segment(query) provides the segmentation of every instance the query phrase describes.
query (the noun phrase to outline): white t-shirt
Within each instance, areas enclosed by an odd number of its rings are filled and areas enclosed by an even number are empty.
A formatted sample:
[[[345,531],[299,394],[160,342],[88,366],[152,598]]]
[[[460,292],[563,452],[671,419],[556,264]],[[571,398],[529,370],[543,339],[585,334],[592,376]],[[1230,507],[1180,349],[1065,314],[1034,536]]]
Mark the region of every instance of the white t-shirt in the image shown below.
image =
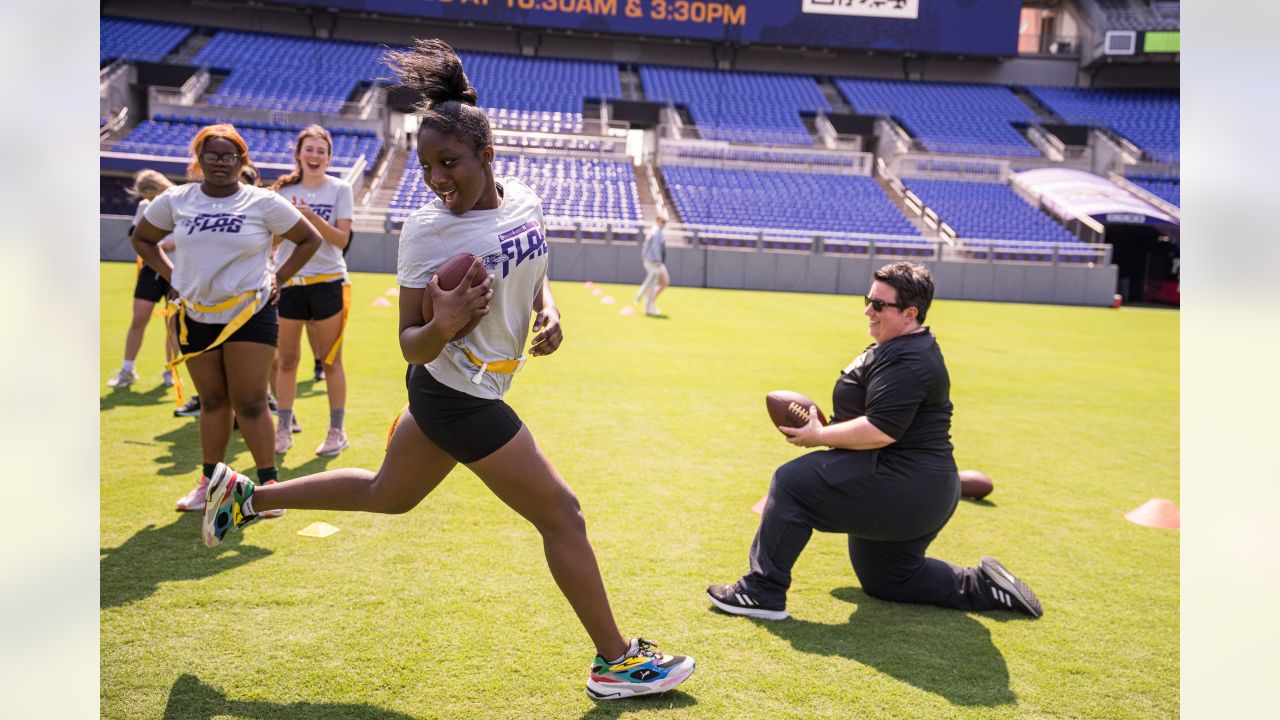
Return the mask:
[[[488,210],[472,210],[456,217],[436,199],[412,213],[404,224],[399,245],[397,283],[406,288],[425,288],[441,264],[458,253],[469,252],[483,259],[486,271],[494,275],[490,313],[463,339],[447,344],[439,356],[426,365],[434,378],[448,387],[480,398],[501,399],[510,386],[514,375],[485,372],[478,384],[471,381],[479,368],[466,357],[463,345],[482,361],[491,362],[521,357],[532,320],[533,301],[547,274],[548,248],[543,231],[543,212],[539,197],[517,178],[503,178],[499,183],[504,191],[500,207]]]
[[[351,186],[341,179],[326,175],[324,185],[315,189],[309,189],[298,183],[283,187],[277,192],[292,204],[295,197],[304,200],[316,214],[331,224],[335,224],[338,219],[353,219],[353,192]],[[294,277],[302,278],[339,273],[344,282],[348,281],[346,261],[342,250],[326,240],[303,268]],[[295,245],[286,241],[278,247],[275,260],[276,267],[281,267],[292,253]]]
[[[171,284],[186,302],[201,305],[216,305],[246,291],[256,291],[260,309],[266,305],[271,282],[267,262],[273,234],[284,234],[302,218],[301,213],[280,195],[265,189],[241,184],[236,194],[223,198],[208,197],[201,189],[201,183],[193,182],[168,189],[157,197],[145,211],[145,218],[158,229],[171,230],[176,249],[173,257],[174,267]],[[252,298],[222,312],[210,313],[187,309],[191,319],[206,323],[228,323]]]

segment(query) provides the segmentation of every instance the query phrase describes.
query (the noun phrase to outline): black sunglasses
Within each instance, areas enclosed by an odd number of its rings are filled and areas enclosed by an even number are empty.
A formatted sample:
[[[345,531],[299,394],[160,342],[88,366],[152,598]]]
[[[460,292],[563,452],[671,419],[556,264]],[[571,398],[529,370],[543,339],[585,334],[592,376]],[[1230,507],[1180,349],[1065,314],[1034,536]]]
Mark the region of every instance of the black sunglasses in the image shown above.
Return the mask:
[[[891,303],[878,299],[867,296],[864,299],[864,306],[872,306],[876,312],[881,312],[887,307],[892,307],[904,310],[911,306],[899,303]]]

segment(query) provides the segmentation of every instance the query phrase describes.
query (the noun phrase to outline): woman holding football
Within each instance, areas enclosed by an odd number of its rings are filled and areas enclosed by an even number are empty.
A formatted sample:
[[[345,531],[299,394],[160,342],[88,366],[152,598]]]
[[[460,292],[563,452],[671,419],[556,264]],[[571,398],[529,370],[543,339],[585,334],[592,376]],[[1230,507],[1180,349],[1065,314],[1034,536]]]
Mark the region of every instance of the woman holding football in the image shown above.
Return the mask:
[[[413,508],[460,463],[472,470],[496,495],[539,530],[550,571],[596,647],[587,685],[589,697],[604,700],[663,692],[681,683],[696,667],[692,657],[663,655],[644,639],[625,640],[614,619],[577,499],[504,397],[525,360],[523,352],[533,312],[531,356],[555,353],[562,340],[560,317],[547,280],[547,251],[540,198],[517,178],[495,179],[492,166],[494,155],[490,125],[454,51],[440,40],[418,40],[410,51],[389,53],[388,61],[406,84],[426,96],[419,108],[418,154],[427,183],[437,198],[411,214],[402,230],[398,260],[400,351],[407,362],[408,410],[394,426],[380,470],[339,469],[264,487],[221,465],[210,485],[202,537],[207,546],[217,545],[231,526],[244,527],[266,510],[294,508],[403,513]],[[437,274],[446,259],[468,252],[478,257],[456,289],[442,291]],[[453,337],[477,317],[484,320],[460,340]],[[472,282],[479,272],[489,275],[473,287]]]

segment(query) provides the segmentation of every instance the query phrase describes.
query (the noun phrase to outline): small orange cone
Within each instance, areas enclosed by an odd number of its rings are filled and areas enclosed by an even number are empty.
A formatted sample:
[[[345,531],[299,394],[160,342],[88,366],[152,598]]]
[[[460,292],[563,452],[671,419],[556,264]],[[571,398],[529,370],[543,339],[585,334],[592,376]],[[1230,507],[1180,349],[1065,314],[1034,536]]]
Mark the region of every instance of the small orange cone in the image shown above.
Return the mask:
[[[595,286],[593,282],[589,280],[584,282],[583,286],[587,289],[591,289]]]
[[[1180,529],[1180,509],[1170,501],[1166,499],[1155,498],[1148,501],[1125,515],[1125,519],[1136,524],[1149,527],[1169,529]]]
[[[593,287],[592,292],[592,296],[599,296],[604,294],[603,290],[597,287]]]
[[[635,316],[636,312],[634,308],[630,306],[624,306],[619,312],[620,315],[625,316]]]
[[[400,296],[400,291],[399,287],[392,287],[385,291],[383,295],[390,296]]]
[[[758,501],[752,505],[751,509],[754,513],[758,514],[762,514],[766,503],[768,498],[767,494],[765,497],[763,497]]]
[[[375,307],[391,307],[391,302],[384,297],[379,297],[372,301],[371,305]]]
[[[600,299],[600,304],[613,304],[617,301],[611,296],[606,295]]]

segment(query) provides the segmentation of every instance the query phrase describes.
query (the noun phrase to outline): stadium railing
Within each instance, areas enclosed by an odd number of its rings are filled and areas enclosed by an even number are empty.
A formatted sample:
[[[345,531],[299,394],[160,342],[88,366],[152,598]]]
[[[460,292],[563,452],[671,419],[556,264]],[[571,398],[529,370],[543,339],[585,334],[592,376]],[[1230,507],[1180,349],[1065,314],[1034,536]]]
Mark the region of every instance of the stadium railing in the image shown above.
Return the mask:
[[[660,131],[657,152],[658,164],[676,164],[705,167],[755,169],[768,168],[831,174],[871,175],[873,155],[868,152],[841,150],[825,150],[820,148],[773,145],[736,145],[725,141],[707,140],[686,140],[664,135]]]
[[[1108,174],[1108,179],[1125,190],[1151,204],[1180,222],[1180,208],[1125,177],[1119,173],[1113,171]]]

